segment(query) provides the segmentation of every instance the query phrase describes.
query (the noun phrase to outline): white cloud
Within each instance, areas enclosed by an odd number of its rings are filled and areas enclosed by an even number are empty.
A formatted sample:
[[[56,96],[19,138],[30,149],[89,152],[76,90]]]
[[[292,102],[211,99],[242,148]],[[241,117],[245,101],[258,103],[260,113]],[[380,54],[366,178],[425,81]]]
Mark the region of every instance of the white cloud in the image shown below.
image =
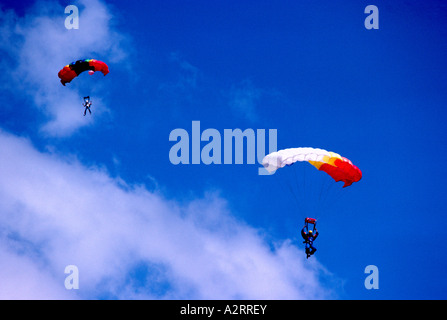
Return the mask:
[[[332,278],[318,263],[316,259],[306,260],[302,252],[288,241],[280,241],[274,246],[266,242],[260,231],[234,218],[227,208],[226,201],[214,193],[183,205],[166,199],[156,192],[150,192],[143,187],[126,185],[122,180],[112,178],[103,170],[84,166],[76,160],[37,151],[29,141],[0,131],[0,247],[0,298],[51,299],[87,298],[166,299],[297,299],[333,297],[331,290],[326,290],[320,281],[322,276]],[[79,269],[80,289],[71,291],[64,289],[64,270],[67,265],[76,265]]]
[[[0,10],[0,20],[2,24],[0,31],[0,48],[8,59],[8,63],[2,63],[3,71],[6,75],[7,83],[2,87],[18,89],[32,98],[35,105],[47,116],[48,120],[42,127],[43,131],[54,136],[65,136],[70,134],[81,127],[92,123],[92,118],[78,117],[82,113],[81,104],[86,90],[76,79],[65,87],[62,86],[57,75],[62,67],[75,60],[89,58],[103,59],[112,64],[123,60],[126,56],[126,52],[122,49],[124,37],[114,30],[112,15],[104,4],[97,0],[84,1],[77,1],[80,10],[79,29],[66,29],[64,22],[67,15],[64,11],[65,7],[61,6],[58,2],[37,2],[28,14],[22,17],[18,17],[10,10]],[[100,99],[95,99],[94,108],[99,113],[106,111],[106,107]],[[94,91],[101,87],[101,81],[97,81],[94,89],[88,88]]]
[[[41,267],[27,255],[18,253],[13,251],[4,244],[6,243],[0,243],[0,278],[1,282],[0,289],[0,300],[28,299],[34,299],[38,298],[45,299],[73,299],[77,298],[76,292],[71,292],[65,289],[64,285],[55,282],[51,274],[48,274],[45,268]]]

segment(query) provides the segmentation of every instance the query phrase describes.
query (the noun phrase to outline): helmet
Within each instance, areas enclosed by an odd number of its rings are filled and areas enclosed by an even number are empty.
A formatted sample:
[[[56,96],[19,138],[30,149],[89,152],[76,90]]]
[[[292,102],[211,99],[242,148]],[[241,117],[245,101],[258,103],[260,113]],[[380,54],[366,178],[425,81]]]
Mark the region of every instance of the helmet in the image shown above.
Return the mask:
[[[308,232],[311,236],[313,234],[313,230],[309,230]]]

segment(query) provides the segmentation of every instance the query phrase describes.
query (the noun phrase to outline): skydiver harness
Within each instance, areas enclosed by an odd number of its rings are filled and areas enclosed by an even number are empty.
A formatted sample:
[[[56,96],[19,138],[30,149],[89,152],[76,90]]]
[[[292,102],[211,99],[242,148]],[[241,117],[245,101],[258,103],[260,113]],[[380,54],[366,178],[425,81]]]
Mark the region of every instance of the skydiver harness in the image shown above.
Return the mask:
[[[305,250],[308,259],[316,250],[315,246],[314,248],[313,246],[313,242],[316,238],[318,236],[318,232],[316,228],[316,219],[312,218],[306,218],[305,220],[305,224],[302,230],[301,229],[301,234],[304,240],[303,243],[306,245]],[[309,236],[309,224],[313,225],[312,226],[312,236]]]
[[[87,109],[91,115],[91,112],[90,108],[92,104],[92,103],[89,96],[86,97],[84,97],[84,102],[83,106],[85,107],[84,113],[84,117],[86,115]]]

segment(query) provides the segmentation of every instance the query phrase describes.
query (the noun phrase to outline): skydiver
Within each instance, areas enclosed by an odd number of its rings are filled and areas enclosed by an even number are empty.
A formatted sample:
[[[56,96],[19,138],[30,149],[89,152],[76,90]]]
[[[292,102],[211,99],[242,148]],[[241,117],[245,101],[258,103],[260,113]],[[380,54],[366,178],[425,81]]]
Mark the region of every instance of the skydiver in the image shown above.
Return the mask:
[[[86,97],[84,97],[84,101],[83,105],[85,108],[84,112],[84,116],[86,115],[87,109],[91,115],[91,111],[90,108],[92,104],[92,101],[89,96]]]
[[[318,237],[319,233],[317,229],[315,227],[315,233],[314,235],[313,230],[308,230],[308,229],[307,225],[305,225],[301,231],[301,234],[304,240],[306,240],[302,242],[305,243],[305,251],[308,259],[311,255],[313,255],[317,249],[313,246],[313,241]],[[306,232],[307,229],[308,231]]]

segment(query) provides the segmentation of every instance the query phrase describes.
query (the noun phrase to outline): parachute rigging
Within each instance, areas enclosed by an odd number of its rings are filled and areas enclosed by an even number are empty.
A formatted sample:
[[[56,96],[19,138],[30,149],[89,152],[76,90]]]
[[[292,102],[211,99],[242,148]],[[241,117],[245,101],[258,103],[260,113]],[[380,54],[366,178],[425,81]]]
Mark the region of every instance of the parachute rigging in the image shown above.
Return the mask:
[[[318,215],[323,204],[327,200],[335,200],[339,198],[328,197],[328,193],[347,193],[343,189],[362,179],[362,171],[348,159],[336,153],[317,148],[290,148],[281,150],[271,153],[264,157],[263,164],[266,170],[272,173],[281,168],[292,165],[298,162],[307,162],[320,171],[322,171],[326,174],[321,175],[309,166],[293,166],[293,169],[289,169],[284,171],[280,170],[278,178],[282,177],[286,183],[280,183],[280,187],[288,186],[295,199],[301,214],[306,216],[310,215],[314,217]],[[318,235],[316,228],[316,219],[307,217],[305,220],[305,225],[301,231],[301,235],[305,239],[307,259],[316,251],[312,244]],[[343,188],[336,188],[339,190],[331,190],[335,184],[334,182],[343,182]],[[333,201],[329,209],[333,210]],[[299,174],[295,169],[300,167]]]

